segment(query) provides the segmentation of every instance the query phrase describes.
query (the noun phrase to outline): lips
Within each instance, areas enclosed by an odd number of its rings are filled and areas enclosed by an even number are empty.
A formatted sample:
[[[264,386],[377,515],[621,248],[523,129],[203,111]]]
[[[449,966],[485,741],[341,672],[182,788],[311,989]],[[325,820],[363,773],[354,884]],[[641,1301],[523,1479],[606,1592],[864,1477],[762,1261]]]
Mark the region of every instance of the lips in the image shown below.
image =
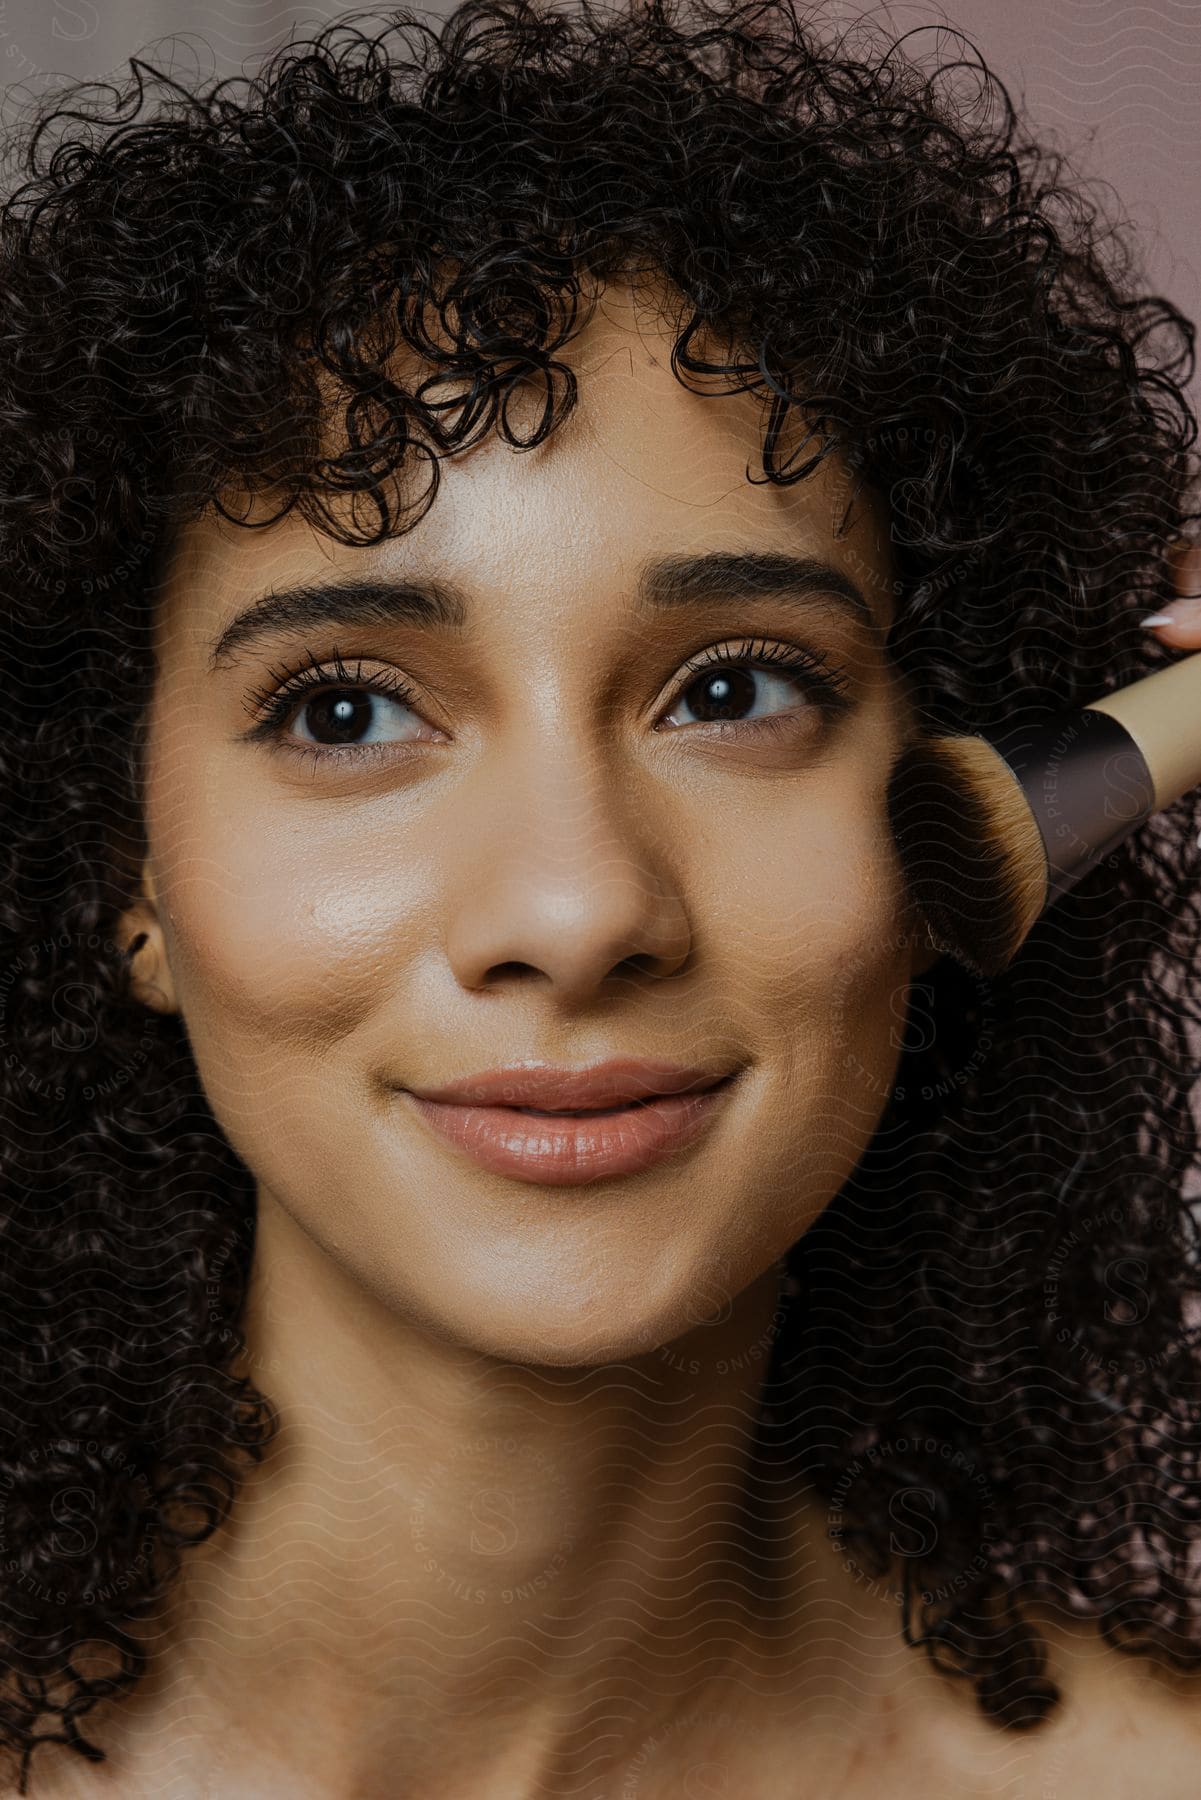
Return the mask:
[[[645,1104],[661,1098],[704,1092],[729,1078],[733,1070],[681,1066],[659,1060],[624,1058],[577,1069],[525,1064],[499,1068],[459,1079],[438,1087],[408,1089],[419,1099],[447,1105],[498,1106],[549,1116],[582,1115]]]
[[[648,1097],[610,1108],[590,1108],[576,1113],[545,1111],[505,1103],[441,1102],[409,1093],[402,1098],[441,1143],[495,1174],[548,1186],[569,1187],[640,1173],[671,1157],[682,1157],[703,1140],[729,1105],[736,1079],[734,1075],[703,1086]]]

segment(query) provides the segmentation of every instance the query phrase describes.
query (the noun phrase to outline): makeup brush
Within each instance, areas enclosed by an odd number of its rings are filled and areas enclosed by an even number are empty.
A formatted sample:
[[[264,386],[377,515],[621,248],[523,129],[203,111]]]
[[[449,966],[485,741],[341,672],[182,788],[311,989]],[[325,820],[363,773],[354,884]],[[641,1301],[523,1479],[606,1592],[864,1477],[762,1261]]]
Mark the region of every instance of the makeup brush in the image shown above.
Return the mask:
[[[1038,917],[1149,817],[1201,782],[1201,654],[1197,652],[1069,713],[988,733],[922,736],[900,754],[890,777],[887,801],[890,822],[909,890],[939,947],[979,975],[997,974],[1013,959]]]

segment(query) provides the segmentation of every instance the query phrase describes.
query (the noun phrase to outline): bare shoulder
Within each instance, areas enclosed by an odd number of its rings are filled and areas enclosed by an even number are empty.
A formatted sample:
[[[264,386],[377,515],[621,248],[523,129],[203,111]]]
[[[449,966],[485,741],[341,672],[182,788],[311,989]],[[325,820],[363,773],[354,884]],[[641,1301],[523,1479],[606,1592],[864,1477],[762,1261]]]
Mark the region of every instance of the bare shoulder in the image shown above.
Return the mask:
[[[1106,1641],[1098,1622],[1027,1603],[1022,1609],[1046,1646],[1046,1672],[1059,1690],[1059,1702],[1039,1724],[1027,1730],[1008,1729],[983,1715],[973,1684],[941,1672],[926,1653],[904,1642],[896,1584],[856,1579],[845,1558],[824,1555],[823,1518],[808,1519],[803,1498],[791,1523],[792,1547],[782,1561],[784,1587],[809,1598],[790,1612],[791,1626],[769,1650],[755,1644],[744,1657],[744,1675],[760,1704],[755,1734],[770,1762],[750,1785],[726,1784],[752,1800],[874,1799],[882,1791],[897,1800],[1106,1800],[1201,1800],[1201,1669],[1176,1670],[1159,1658],[1125,1652]],[[854,1657],[824,1655],[814,1636],[818,1611],[832,1643],[854,1644]]]
[[[119,1773],[110,1760],[95,1763],[63,1743],[47,1743],[36,1751],[30,1761],[25,1800],[111,1800],[142,1800],[141,1793],[121,1784]],[[7,1772],[0,1786],[0,1800],[19,1800],[15,1759],[12,1772]]]
[[[1032,1791],[1053,1800],[1176,1800],[1195,1800],[1201,1789],[1201,1668],[1177,1670],[1158,1657],[1121,1650],[1106,1641],[1095,1621],[1071,1619],[1041,1608],[1027,1608],[1027,1614],[1038,1626],[1048,1650],[1048,1672],[1060,1689],[1061,1701],[1055,1713],[1034,1735],[1042,1737],[1041,1788]]]
[[[1201,1800],[1201,1669],[1177,1670],[1161,1660],[1120,1650],[1106,1641],[1096,1623],[1028,1605],[1024,1610],[1047,1647],[1046,1672],[1059,1690],[1059,1702],[1041,1723],[1025,1731],[1005,1728],[982,1714],[972,1684],[940,1673],[923,1652],[904,1645],[895,1613],[874,1619],[865,1610],[856,1669],[814,1665],[810,1679],[786,1685],[749,1661],[755,1691],[777,1696],[759,1715],[757,1736],[770,1760],[749,1783],[729,1787],[755,1800],[813,1800],[836,1793],[840,1800],[872,1800],[883,1791],[896,1800],[1087,1800]]]

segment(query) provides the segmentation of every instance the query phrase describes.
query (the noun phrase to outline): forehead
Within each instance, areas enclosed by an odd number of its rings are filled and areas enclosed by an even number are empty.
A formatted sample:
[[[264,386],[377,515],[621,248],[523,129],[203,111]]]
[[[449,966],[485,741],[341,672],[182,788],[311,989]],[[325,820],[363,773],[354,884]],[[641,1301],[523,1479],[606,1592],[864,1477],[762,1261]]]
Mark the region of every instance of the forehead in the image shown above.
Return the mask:
[[[767,409],[761,395],[686,388],[669,367],[675,331],[664,316],[612,285],[601,294],[593,319],[556,356],[576,374],[577,398],[573,411],[538,446],[516,450],[493,431],[470,449],[440,458],[438,494],[417,526],[376,546],[343,545],[293,512],[277,523],[252,531],[208,511],[178,534],[163,605],[173,613],[186,589],[189,623],[212,634],[248,597],[292,581],[330,579],[347,573],[438,575],[472,591],[585,607],[635,592],[635,573],[651,550],[685,553],[716,549],[817,550],[859,584],[885,629],[891,618],[893,588],[887,511],[868,488],[860,488],[848,518],[854,482],[840,455],[831,452],[811,474],[787,487],[762,481],[760,452]],[[526,383],[511,399],[506,414],[515,436],[526,436],[541,415],[546,393],[540,384]],[[808,461],[821,446],[816,435],[801,449],[807,425],[791,412],[776,458]],[[415,461],[417,472],[395,480],[395,498],[411,505],[430,481],[426,459]],[[364,524],[372,510],[343,496],[327,503],[335,517]],[[430,372],[405,355],[390,372],[408,388]],[[251,522],[270,516],[277,506],[262,499],[236,513]],[[329,426],[326,454],[343,447]]]

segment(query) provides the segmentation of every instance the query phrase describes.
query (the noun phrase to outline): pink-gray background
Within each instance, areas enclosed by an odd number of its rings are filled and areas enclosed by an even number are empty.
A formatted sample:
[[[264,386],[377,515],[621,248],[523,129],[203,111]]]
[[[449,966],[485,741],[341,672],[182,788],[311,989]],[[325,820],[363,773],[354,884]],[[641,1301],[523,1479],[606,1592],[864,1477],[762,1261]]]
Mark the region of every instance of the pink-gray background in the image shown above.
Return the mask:
[[[1136,251],[1150,286],[1197,320],[1201,311],[1201,0],[892,0],[863,5],[844,0],[804,0],[807,14],[823,27],[843,28],[860,18],[901,31],[925,28],[912,41],[922,60],[959,54],[951,40],[936,37],[939,27],[962,31],[976,44],[1042,138],[1066,154],[1077,172],[1114,190],[1101,190],[1107,205],[1134,222]],[[192,72],[238,74],[299,27],[307,31],[345,12],[343,0],[296,6],[277,0],[0,0],[0,86],[7,118],[58,76],[100,77],[121,69],[129,54],[154,47],[151,60],[171,65],[185,81]],[[447,0],[429,0],[418,11],[432,22],[450,10]],[[1201,380],[1193,381],[1192,402],[1201,409]]]

